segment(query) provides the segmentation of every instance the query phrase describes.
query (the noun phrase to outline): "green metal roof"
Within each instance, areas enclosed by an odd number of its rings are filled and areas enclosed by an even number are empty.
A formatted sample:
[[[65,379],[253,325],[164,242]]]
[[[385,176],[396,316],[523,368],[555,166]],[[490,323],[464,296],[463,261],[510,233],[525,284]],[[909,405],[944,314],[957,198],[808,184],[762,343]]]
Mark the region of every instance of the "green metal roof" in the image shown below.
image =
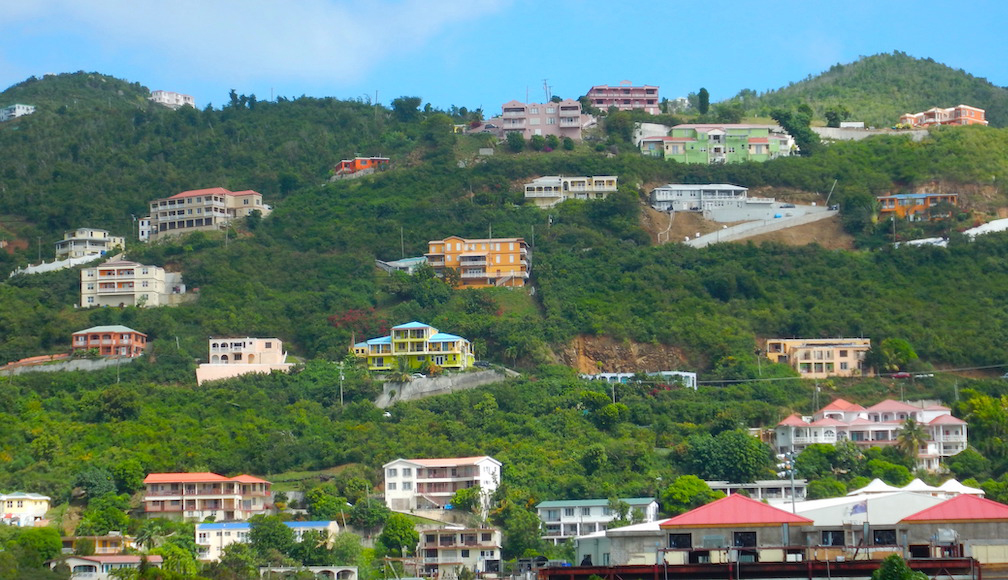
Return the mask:
[[[550,500],[541,502],[535,507],[540,508],[585,507],[607,507],[609,503],[609,499],[585,499],[583,500]],[[631,506],[647,505],[655,501],[655,498],[620,498],[620,500]]]

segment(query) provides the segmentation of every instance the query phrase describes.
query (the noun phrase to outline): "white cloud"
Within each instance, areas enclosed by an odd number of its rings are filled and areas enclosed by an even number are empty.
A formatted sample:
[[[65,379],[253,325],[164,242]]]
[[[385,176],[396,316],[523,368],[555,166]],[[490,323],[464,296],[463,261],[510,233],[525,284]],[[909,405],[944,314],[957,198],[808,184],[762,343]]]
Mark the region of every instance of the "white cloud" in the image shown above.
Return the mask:
[[[417,49],[452,26],[466,24],[504,8],[505,0],[388,0],[357,2],[342,0],[143,0],[139,1],[107,0],[25,0],[5,9],[6,26],[0,23],[0,30],[30,23],[30,29],[38,30],[39,20],[86,39],[90,39],[105,51],[155,68],[185,71],[196,77],[242,80],[271,79],[324,80],[335,83],[355,81],[391,58]]]

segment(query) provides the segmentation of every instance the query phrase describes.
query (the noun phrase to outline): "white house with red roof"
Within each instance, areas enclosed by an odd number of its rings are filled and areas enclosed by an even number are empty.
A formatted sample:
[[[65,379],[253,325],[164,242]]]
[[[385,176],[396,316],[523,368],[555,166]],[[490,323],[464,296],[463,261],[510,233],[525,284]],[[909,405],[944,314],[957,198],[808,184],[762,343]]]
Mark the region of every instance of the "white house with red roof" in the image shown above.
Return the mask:
[[[964,450],[968,443],[966,422],[951,415],[950,409],[941,405],[924,403],[913,404],[891,400],[885,400],[868,408],[838,398],[811,416],[791,415],[779,423],[774,429],[775,444],[779,452],[784,453],[803,450],[810,445],[819,443],[833,445],[840,441],[849,440],[861,447],[874,447],[895,445],[905,422],[911,418],[921,425],[928,434],[928,439],[918,452],[918,466],[929,471],[939,470],[941,459],[952,456]]]
[[[202,521],[212,516],[217,521],[245,520],[254,515],[270,513],[272,506],[270,482],[250,475],[227,477],[213,473],[202,472],[198,473],[151,473],[144,480],[146,490],[143,500],[145,512],[149,517],[162,517]]]
[[[402,511],[425,509],[441,509],[450,504],[454,493],[459,490],[478,486],[481,491],[484,509],[489,506],[490,497],[500,484],[501,462],[489,456],[428,459],[397,459],[383,465],[385,477],[385,503],[391,510]]]
[[[271,207],[263,203],[262,194],[251,190],[233,192],[221,187],[209,188],[182,192],[169,197],[155,200],[150,203],[150,215],[144,220],[149,220],[149,240],[157,240],[166,236],[179,235],[196,231],[214,231],[227,228],[234,219],[247,217],[257,210],[263,217],[271,213]]]

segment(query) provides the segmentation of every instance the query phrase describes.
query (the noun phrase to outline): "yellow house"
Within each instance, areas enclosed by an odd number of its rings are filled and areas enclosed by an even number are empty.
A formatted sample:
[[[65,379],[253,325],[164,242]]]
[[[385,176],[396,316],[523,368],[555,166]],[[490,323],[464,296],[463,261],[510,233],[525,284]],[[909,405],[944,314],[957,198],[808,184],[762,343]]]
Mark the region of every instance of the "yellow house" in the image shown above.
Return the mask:
[[[394,371],[400,368],[412,370],[420,368],[425,362],[444,368],[464,370],[476,362],[470,342],[462,337],[442,332],[432,326],[416,321],[393,327],[390,335],[355,344],[352,350],[357,357],[366,358],[368,369],[372,371]],[[400,367],[399,359],[404,360],[404,365]]]
[[[529,276],[528,246],[523,238],[507,238],[467,239],[456,236],[451,236],[442,240],[429,241],[428,251],[425,256],[429,265],[441,276],[447,269],[459,271],[460,286],[474,288],[496,286],[522,287]]]
[[[17,492],[9,494],[0,494],[0,522],[7,525],[18,526],[46,525],[45,515],[50,507],[50,497],[38,494]]]
[[[864,359],[871,346],[870,339],[860,338],[838,338],[834,339],[767,339],[765,356],[773,362],[787,364],[795,368],[803,378],[817,379],[832,376],[862,376]]]

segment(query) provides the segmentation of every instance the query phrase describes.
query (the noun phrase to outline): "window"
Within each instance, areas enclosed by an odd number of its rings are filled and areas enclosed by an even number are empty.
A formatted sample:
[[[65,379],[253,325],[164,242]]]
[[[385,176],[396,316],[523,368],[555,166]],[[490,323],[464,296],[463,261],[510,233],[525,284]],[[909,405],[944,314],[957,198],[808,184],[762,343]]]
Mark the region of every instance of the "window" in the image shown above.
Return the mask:
[[[470,555],[470,550],[466,549],[462,549],[464,550],[461,550],[461,557],[466,558],[468,558]]]
[[[408,482],[403,482],[402,486],[402,490],[407,491],[412,490],[412,482],[406,481]]]
[[[591,508],[589,507],[586,507],[582,508],[582,515],[586,516],[590,516],[591,514]]]
[[[402,475],[405,479],[412,476],[412,468],[408,467],[404,467],[403,469],[402,467]],[[267,343],[267,347],[269,347],[269,343]]]
[[[387,471],[387,477],[397,477],[397,469],[395,468],[389,468]]]
[[[841,530],[823,530],[821,533],[821,545],[826,546],[843,546],[845,542],[844,537],[844,532]]]
[[[271,349],[272,347],[272,342],[270,341],[266,341],[265,344],[265,348],[267,349]],[[405,473],[405,468],[404,470],[404,475]]]
[[[388,482],[387,485],[388,490],[393,491],[397,490],[397,486],[396,482]]]
[[[491,534],[489,533],[482,533],[481,536],[481,541],[486,542],[492,541],[491,540]],[[489,555],[493,556],[493,551],[491,551]]]
[[[896,533],[895,529],[882,529],[880,530],[873,530],[873,541],[874,545],[896,545]]]
[[[733,547],[756,547],[756,532],[733,532]]]
[[[668,548],[679,549],[692,549],[691,535],[690,533],[669,533]]]
[[[564,508],[564,516],[567,517],[573,517],[575,514],[575,509],[573,508]]]

